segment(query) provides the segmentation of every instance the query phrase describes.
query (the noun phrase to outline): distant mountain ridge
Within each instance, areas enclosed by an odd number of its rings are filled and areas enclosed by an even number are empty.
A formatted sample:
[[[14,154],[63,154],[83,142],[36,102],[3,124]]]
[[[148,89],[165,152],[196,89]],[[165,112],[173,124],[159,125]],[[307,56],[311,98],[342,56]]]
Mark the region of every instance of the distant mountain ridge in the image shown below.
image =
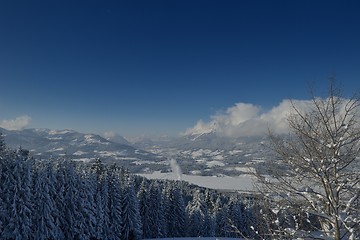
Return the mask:
[[[159,159],[156,155],[134,147],[130,145],[109,140],[96,134],[88,134],[82,133],[72,130],[29,129],[19,130],[8,130],[0,128],[0,132],[2,132],[6,143],[9,147],[14,148],[21,147],[30,151],[31,154],[37,158],[49,158],[66,157],[78,161],[90,162],[96,158],[99,158],[105,162],[114,163],[128,167],[135,162],[148,161],[159,161]],[[121,141],[120,136],[116,140]]]
[[[120,166],[127,167],[132,173],[147,173],[155,171],[167,172],[171,171],[170,160],[175,159],[184,174],[207,175],[225,175],[234,176],[249,171],[247,170],[260,164],[265,166],[264,162],[272,158],[270,151],[266,144],[267,140],[263,137],[231,138],[217,135],[215,131],[198,132],[178,137],[155,139],[144,138],[132,143],[130,143],[120,135],[112,134],[106,138],[96,134],[86,134],[71,130],[29,129],[25,129],[19,131],[0,129],[4,135],[5,141],[8,146],[12,148],[16,148],[21,147],[28,150],[37,159],[44,159],[64,157],[78,161],[91,162],[99,157],[103,162],[111,164],[115,163]]]

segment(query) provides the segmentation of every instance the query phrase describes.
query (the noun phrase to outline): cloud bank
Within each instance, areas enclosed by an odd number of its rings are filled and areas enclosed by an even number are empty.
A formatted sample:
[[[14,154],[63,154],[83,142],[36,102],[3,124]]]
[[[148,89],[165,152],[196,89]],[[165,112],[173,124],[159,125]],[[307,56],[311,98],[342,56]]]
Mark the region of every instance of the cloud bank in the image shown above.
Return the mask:
[[[292,110],[292,101],[298,109],[308,109],[311,105],[311,101],[307,100],[283,100],[280,104],[267,111],[262,111],[261,107],[253,104],[245,103],[238,103],[233,106],[228,108],[225,112],[216,114],[210,117],[210,121],[206,122],[199,120],[192,128],[188,128],[183,135],[193,135],[212,132],[215,132],[219,135],[233,137],[258,136],[266,134],[269,128],[275,133],[282,134],[288,132],[287,119]]]
[[[0,127],[9,130],[21,130],[25,128],[30,123],[31,119],[31,117],[24,115],[26,116],[21,116],[14,119],[6,120],[1,120],[0,123]]]

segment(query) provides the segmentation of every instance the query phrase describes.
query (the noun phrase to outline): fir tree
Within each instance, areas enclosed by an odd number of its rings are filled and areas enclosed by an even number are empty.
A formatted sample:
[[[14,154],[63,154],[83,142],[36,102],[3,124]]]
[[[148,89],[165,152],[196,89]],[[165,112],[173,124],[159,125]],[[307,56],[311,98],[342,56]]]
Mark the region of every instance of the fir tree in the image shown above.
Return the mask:
[[[53,196],[55,203],[57,211],[55,218],[56,225],[58,226],[60,230],[58,234],[58,238],[56,239],[65,239],[67,234],[67,223],[65,214],[65,210],[67,206],[66,202],[65,201],[65,168],[64,163],[59,160],[60,161],[55,164],[55,182],[54,186],[56,191]]]
[[[32,181],[31,168],[27,160],[16,154],[12,154],[11,158],[7,160],[8,167],[4,184],[4,204],[6,207],[6,218],[4,222],[4,228],[1,237],[7,239],[27,239],[31,237],[32,200],[31,185]]]
[[[81,213],[84,218],[84,223],[83,227],[84,231],[84,235],[86,239],[94,238],[96,234],[96,227],[95,204],[95,199],[94,199],[96,187],[96,183],[95,176],[91,172],[84,169],[81,177],[79,183],[79,191],[78,189],[79,197],[79,202],[78,206]]]
[[[186,208],[189,218],[187,230],[188,232],[188,236],[193,237],[203,237],[208,235],[208,227],[209,222],[207,220],[207,216],[208,212],[206,204],[203,200],[204,198],[203,194],[198,191],[196,191],[191,202],[189,202],[187,207]]]
[[[122,229],[122,223],[123,225],[122,216],[122,192],[120,178],[119,170],[115,167],[113,167],[109,169],[108,174],[108,180],[109,202],[109,228],[108,237],[111,239],[118,239],[122,238],[123,240]]]
[[[221,199],[222,198],[218,197],[215,203],[214,208],[214,218],[216,222],[216,227],[215,232],[216,236],[223,237],[229,237],[230,235],[231,229],[231,225],[229,222],[229,211],[226,205],[222,203]]]
[[[162,194],[160,187],[155,181],[150,184],[149,197],[150,202],[149,207],[149,214],[150,224],[152,224],[148,227],[152,230],[151,231],[148,237],[151,238],[158,238],[165,237],[166,235],[165,228],[163,227],[167,225],[165,224],[164,209],[164,202]]]
[[[37,239],[53,239],[57,236],[54,235],[56,225],[52,213],[55,207],[55,203],[51,197],[49,192],[48,185],[48,181],[44,167],[38,167],[34,172],[33,177],[34,175],[33,194],[33,205],[36,210],[33,215],[33,236]]]
[[[173,183],[169,184],[168,189],[166,193],[167,203],[167,233],[168,237],[185,237],[186,235],[186,215],[184,202],[183,197],[181,193],[179,188],[175,187]]]
[[[231,237],[243,237],[244,227],[245,229],[244,214],[245,206],[237,196],[232,196],[229,203],[229,220],[232,227],[232,232]]]
[[[64,193],[64,198],[65,206],[64,210],[65,222],[64,231],[66,239],[85,239],[86,235],[84,231],[85,219],[83,215],[81,202],[78,190],[79,185],[80,181],[72,162],[66,160],[64,163],[63,175],[64,173],[64,185],[66,190]]]
[[[141,239],[142,235],[141,217],[139,211],[139,204],[137,199],[135,193],[133,186],[129,182],[125,182],[123,191],[122,200],[122,239]]]
[[[140,188],[137,194],[137,197],[139,201],[139,210],[141,218],[142,227],[143,233],[142,237],[145,238],[151,238],[152,232],[154,231],[153,226],[153,221],[156,219],[151,219],[150,217],[150,213],[152,210],[150,204],[151,204],[151,200],[149,194],[147,190],[149,188],[147,182],[145,178],[143,178]]]
[[[3,135],[1,131],[0,133],[0,155],[4,153],[5,153],[6,147],[5,140]]]
[[[96,204],[95,211],[96,222],[95,233],[95,238],[98,239],[109,239],[110,224],[109,213],[110,212],[109,207],[109,184],[108,180],[107,173],[106,171],[103,171],[101,175],[99,177],[97,183],[97,185],[95,197],[95,206]]]

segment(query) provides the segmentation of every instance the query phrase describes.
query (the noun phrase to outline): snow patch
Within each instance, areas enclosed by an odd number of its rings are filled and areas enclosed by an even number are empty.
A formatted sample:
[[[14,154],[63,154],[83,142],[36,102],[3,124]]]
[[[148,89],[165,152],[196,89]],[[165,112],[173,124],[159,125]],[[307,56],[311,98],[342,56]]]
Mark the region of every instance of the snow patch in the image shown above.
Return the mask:
[[[95,135],[89,134],[85,135],[84,134],[84,139],[87,143],[92,144],[99,144],[108,145],[111,143],[107,142],[102,142],[101,140],[97,139],[95,139]]]
[[[73,132],[74,131],[68,130],[51,130],[50,132],[49,130],[49,135],[58,135],[65,134]]]
[[[76,159],[72,159],[75,161],[81,161],[87,163],[93,160],[96,160],[93,158],[80,158]]]
[[[48,140],[61,140],[64,138],[60,137],[47,137]]]
[[[232,190],[245,191],[249,192],[254,190],[254,184],[256,180],[254,176],[249,174],[243,174],[239,176],[235,177],[224,176],[220,177],[214,176],[202,176],[182,174],[182,180],[200,186],[213,189]],[[140,175],[149,179],[160,179],[177,180],[177,176],[171,172],[169,173],[163,173],[159,171],[156,171],[150,174],[146,173]]]
[[[255,171],[256,170],[252,167],[235,167],[234,169],[241,172],[248,173],[254,173]]]
[[[243,152],[243,150],[234,150],[227,152],[231,155],[236,155]]]
[[[55,148],[57,149],[54,148],[47,151],[48,152],[53,152],[60,151],[64,151],[64,148],[60,147],[62,148]]]
[[[86,152],[85,152],[78,150],[80,151],[76,151],[76,152],[72,154],[78,156],[83,155],[88,153]]]

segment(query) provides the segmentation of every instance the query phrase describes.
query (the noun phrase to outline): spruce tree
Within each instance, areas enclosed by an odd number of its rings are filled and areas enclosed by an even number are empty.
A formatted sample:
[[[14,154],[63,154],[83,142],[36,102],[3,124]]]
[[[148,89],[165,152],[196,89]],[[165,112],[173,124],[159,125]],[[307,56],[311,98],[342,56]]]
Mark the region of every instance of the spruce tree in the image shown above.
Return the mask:
[[[111,239],[119,239],[123,238],[122,231],[122,226],[123,222],[122,217],[122,192],[120,178],[119,170],[115,167],[111,167],[108,171],[108,180],[109,202],[109,228],[108,237]]]
[[[4,184],[4,204],[6,207],[6,218],[4,222],[4,228],[1,237],[7,239],[27,239],[31,237],[32,202],[31,183],[32,183],[31,168],[28,162],[23,158],[15,153],[11,155],[7,162],[8,166]]]
[[[3,135],[1,131],[0,134],[0,156],[5,152],[6,148],[5,140]]]
[[[188,226],[187,228],[188,232],[188,236],[193,237],[203,237],[208,235],[209,233],[207,232],[209,225],[208,227],[209,221],[208,223],[207,218],[208,210],[206,204],[203,199],[204,199],[204,195],[199,191],[195,191],[192,201],[189,202],[187,207],[186,208],[187,213],[189,217]]]
[[[151,231],[148,237],[151,238],[161,238],[166,236],[165,230],[164,226],[166,226],[165,222],[164,211],[165,208],[162,193],[160,187],[156,182],[152,182],[150,185],[149,194],[149,212],[148,214],[151,226],[150,224],[149,229],[150,227]]]
[[[244,216],[245,206],[240,199],[236,196],[232,196],[228,205],[229,211],[229,220],[231,224],[232,228],[232,232],[231,237],[243,237],[244,228],[245,228]]]
[[[95,238],[98,239],[109,239],[110,224],[109,215],[109,184],[107,176],[107,171],[104,170],[98,178],[96,189],[95,198],[95,215],[96,219],[95,234]]]
[[[151,238],[152,232],[156,229],[153,229],[154,224],[153,224],[155,219],[150,218],[150,212],[154,210],[150,207],[151,202],[150,195],[148,191],[147,190],[149,187],[145,178],[144,177],[141,183],[140,188],[137,194],[137,197],[139,201],[139,210],[141,218],[142,227],[143,233],[142,237],[145,238]]]
[[[168,237],[185,237],[186,235],[186,216],[184,200],[180,190],[178,187],[177,188],[173,182],[168,185],[168,189],[166,193],[167,203],[167,233]]]
[[[124,185],[122,197],[122,239],[130,239],[134,240],[141,239],[142,235],[141,217],[139,211],[139,205],[133,186],[129,182],[125,182]]]
[[[96,229],[95,203],[95,198],[96,183],[95,176],[91,172],[86,169],[81,170],[82,168],[86,168],[82,164],[78,174],[83,173],[79,180],[79,191],[78,189],[79,197],[79,209],[84,219],[84,225],[82,226],[84,230],[84,234],[85,238],[90,239],[95,237]]]
[[[36,239],[57,239],[56,230],[57,226],[54,218],[53,213],[55,210],[55,202],[52,198],[49,190],[50,180],[47,175],[47,169],[43,166],[42,166],[35,169],[34,173],[33,196],[33,206],[36,210],[33,214],[33,237]]]

